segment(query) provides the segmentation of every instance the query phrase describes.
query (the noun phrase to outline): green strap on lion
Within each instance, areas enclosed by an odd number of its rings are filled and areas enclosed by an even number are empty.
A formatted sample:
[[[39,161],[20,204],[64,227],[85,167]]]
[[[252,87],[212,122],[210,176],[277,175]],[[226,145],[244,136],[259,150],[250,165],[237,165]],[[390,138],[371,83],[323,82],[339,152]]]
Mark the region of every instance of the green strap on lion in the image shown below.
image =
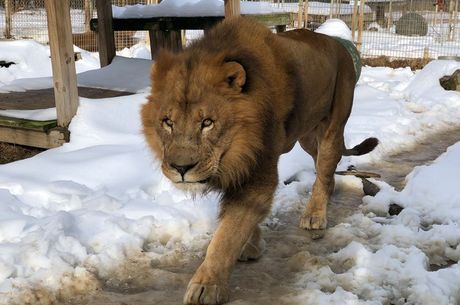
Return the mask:
[[[356,75],[356,80],[357,82],[361,74],[362,64],[359,51],[357,49],[352,41],[337,37],[332,37],[335,39],[345,47],[349,53],[352,58]]]

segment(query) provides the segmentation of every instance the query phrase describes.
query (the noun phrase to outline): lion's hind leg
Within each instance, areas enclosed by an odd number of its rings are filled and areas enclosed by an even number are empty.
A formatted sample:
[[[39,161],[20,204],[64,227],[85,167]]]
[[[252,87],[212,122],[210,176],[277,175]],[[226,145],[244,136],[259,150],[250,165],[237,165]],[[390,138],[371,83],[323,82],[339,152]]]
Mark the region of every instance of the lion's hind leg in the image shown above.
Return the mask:
[[[317,177],[313,186],[311,197],[301,218],[300,223],[300,227],[306,229],[325,229],[327,225],[327,205],[330,197],[334,189],[334,174],[337,164],[341,158],[341,149],[343,141],[343,132],[329,128],[324,135],[318,146],[318,151],[316,159],[316,173]]]
[[[317,128],[314,135],[311,139],[301,139],[302,147],[307,150],[310,154],[316,152],[315,164],[316,168],[316,179],[312,190],[312,194],[300,221],[300,227],[306,229],[325,229],[327,225],[327,205],[335,186],[334,175],[338,163],[342,156],[344,144],[344,128],[351,111],[354,89],[353,78],[347,75],[348,70],[341,75],[338,75],[338,81],[335,88],[335,93],[333,98],[332,109],[329,117],[321,122]]]

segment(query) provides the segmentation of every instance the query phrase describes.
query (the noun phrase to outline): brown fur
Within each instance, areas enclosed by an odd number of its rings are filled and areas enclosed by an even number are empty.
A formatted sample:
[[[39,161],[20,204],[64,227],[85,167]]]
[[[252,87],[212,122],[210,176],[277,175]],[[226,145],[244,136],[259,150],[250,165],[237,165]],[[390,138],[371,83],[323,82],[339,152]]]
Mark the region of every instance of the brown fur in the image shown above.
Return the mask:
[[[206,258],[191,280],[184,298],[184,304],[220,304],[228,300],[227,284],[235,260],[257,259],[262,253],[264,245],[258,225],[269,213],[274,193],[278,182],[277,163],[280,155],[290,150],[297,141],[316,161],[317,179],[313,187],[311,198],[301,219],[300,226],[306,229],[322,229],[326,227],[326,206],[334,187],[334,172],[342,154],[360,154],[373,150],[377,140],[370,140],[349,150],[345,148],[343,140],[344,127],[351,110],[356,76],[351,58],[344,47],[330,37],[305,30],[298,30],[275,35],[263,26],[249,20],[237,18],[225,21],[207,33],[205,37],[177,55],[165,51],[158,58],[152,72],[152,89],[148,103],[142,108],[142,118],[146,139],[152,150],[161,161],[163,173],[179,187],[192,190],[209,188],[222,192],[220,222],[208,248]]]

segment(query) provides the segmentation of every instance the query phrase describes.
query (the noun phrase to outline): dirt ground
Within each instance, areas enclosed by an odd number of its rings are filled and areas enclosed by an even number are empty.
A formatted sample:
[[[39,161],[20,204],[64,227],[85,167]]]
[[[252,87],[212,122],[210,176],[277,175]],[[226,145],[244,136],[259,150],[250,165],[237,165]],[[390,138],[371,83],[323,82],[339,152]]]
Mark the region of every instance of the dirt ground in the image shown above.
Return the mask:
[[[0,142],[0,164],[4,164],[23,159],[29,158],[43,151],[43,149],[12,144]]]
[[[417,58],[411,59],[392,59],[386,56],[381,56],[373,58],[363,58],[362,60],[363,66],[380,67],[388,67],[395,68],[410,67],[414,71],[422,68],[429,63],[430,59]]]

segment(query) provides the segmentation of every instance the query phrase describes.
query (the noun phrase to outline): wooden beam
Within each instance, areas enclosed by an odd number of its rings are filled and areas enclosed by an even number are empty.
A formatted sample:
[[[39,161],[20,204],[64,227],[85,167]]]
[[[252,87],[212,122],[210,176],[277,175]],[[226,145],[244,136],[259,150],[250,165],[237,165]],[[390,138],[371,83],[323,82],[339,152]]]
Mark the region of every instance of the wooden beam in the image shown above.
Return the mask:
[[[224,17],[222,16],[207,16],[205,17],[162,17],[140,18],[113,19],[112,25],[114,31],[136,31],[140,30],[153,31],[169,31],[189,29],[208,29],[222,21]],[[292,21],[289,13],[275,13],[273,14],[249,15],[242,15],[243,17],[253,19],[261,23],[271,27],[281,25],[289,25]],[[99,19],[92,19],[90,23],[92,31],[99,31]]]
[[[182,38],[181,31],[179,30],[159,31],[161,30],[149,30],[149,36],[151,51],[152,59],[155,59],[158,53],[158,51],[164,48],[175,52],[182,50]]]
[[[96,4],[98,20],[97,39],[99,53],[101,66],[105,66],[109,65],[112,61],[116,54],[114,34],[112,26],[112,18],[113,18],[111,0],[96,0]]]
[[[57,127],[57,120],[39,121],[31,120],[18,118],[8,117],[0,115],[0,126],[6,127],[10,127],[26,129],[34,130],[39,131],[47,131],[53,128]]]
[[[225,6],[225,16],[226,18],[240,15],[240,0],[224,0]]]
[[[17,128],[15,128],[0,126],[0,142],[4,142],[9,143],[29,146],[43,148],[51,148],[58,147],[65,143],[69,141],[69,133],[67,129],[63,128],[53,128],[47,132]],[[63,0],[56,0],[59,1]]]
[[[45,5],[47,13],[49,41],[51,54],[53,73],[55,99],[57,112],[58,126],[67,127],[76,112],[78,107],[78,93],[74,54],[72,40],[72,36],[70,14],[70,1],[66,0],[45,0]]]
[[[93,11],[93,7],[92,0],[84,0],[84,5],[85,19],[84,24],[85,32],[89,32],[90,30],[90,20],[92,19]]]

